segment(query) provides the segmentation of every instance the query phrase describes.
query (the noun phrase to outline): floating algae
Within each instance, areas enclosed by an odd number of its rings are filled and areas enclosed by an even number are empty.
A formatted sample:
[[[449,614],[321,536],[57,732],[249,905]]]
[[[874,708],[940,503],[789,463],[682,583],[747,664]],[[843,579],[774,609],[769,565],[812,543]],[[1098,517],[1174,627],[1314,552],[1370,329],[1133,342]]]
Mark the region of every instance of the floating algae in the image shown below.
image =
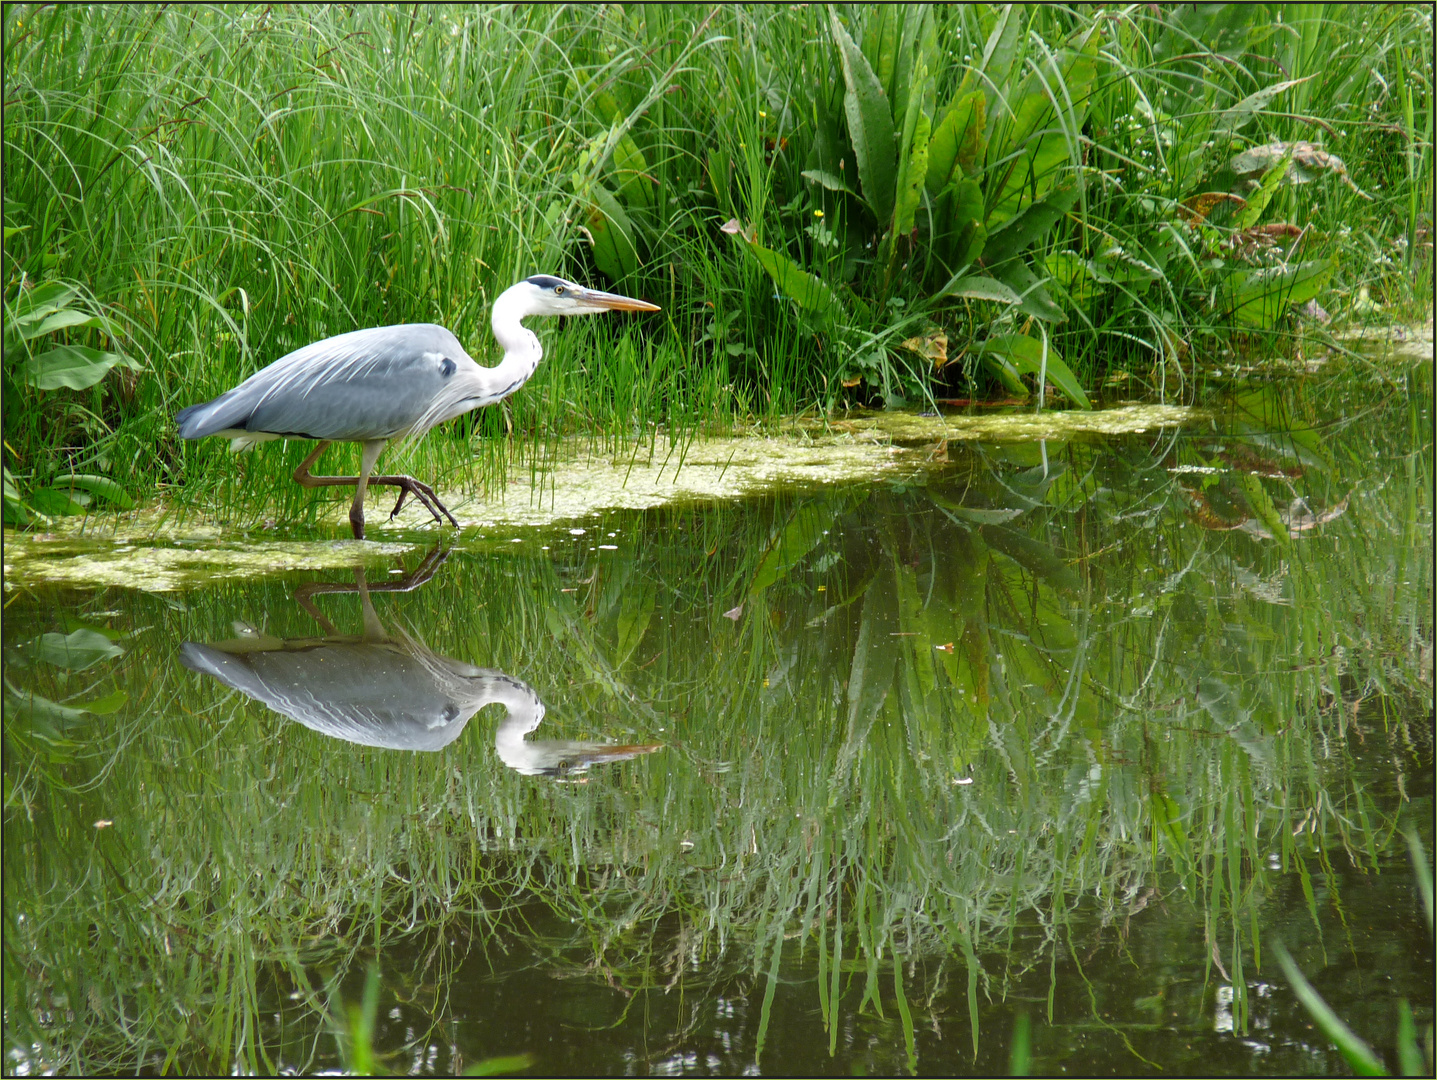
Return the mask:
[[[35,539],[12,535],[6,538],[4,566],[5,589],[48,582],[87,587],[111,586],[155,592],[170,592],[223,579],[251,579],[298,570],[325,570],[391,563],[395,557],[414,551],[417,545],[405,543],[366,543],[358,541],[280,542],[219,541],[199,547],[184,543],[156,544],[119,543],[72,539]]]
[[[978,416],[888,412],[853,415],[843,419],[789,421],[776,433],[683,441],[657,435],[614,452],[595,453],[581,440],[569,440],[530,470],[511,469],[507,482],[490,495],[446,490],[441,495],[462,525],[458,545],[474,542],[473,530],[526,531],[585,519],[609,510],[641,510],[668,504],[712,502],[784,490],[814,489],[833,484],[908,478],[947,465],[947,454],[935,452],[949,441],[975,440],[1006,441],[1061,440],[1079,436],[1135,434],[1188,422],[1203,415],[1192,409],[1165,405],[1135,405],[1101,411],[1024,411]],[[386,563],[445,533],[418,504],[410,503],[394,522],[377,521],[373,533],[395,532],[394,542],[262,540],[191,517],[176,525],[172,506],[158,505],[114,516],[61,519],[44,535],[7,534],[4,571],[6,589],[45,582],[89,586],[105,585],[168,592],[224,578],[251,579],[280,573]],[[348,499],[334,503],[333,527],[348,532]]]

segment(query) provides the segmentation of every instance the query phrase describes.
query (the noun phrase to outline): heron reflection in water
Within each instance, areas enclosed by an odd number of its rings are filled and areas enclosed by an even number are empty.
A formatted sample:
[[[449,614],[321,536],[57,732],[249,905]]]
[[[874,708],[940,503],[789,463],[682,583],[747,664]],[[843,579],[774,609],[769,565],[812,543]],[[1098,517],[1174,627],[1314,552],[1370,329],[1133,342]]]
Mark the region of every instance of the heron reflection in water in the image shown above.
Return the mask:
[[[495,749],[505,765],[524,775],[575,776],[593,766],[658,751],[663,744],[616,745],[602,742],[524,739],[544,720],[545,707],[531,686],[502,672],[439,655],[404,630],[386,631],[373,607],[371,592],[411,591],[430,579],[449,554],[436,547],[414,572],[397,581],[368,584],[362,568],[355,568],[356,584],[311,584],[296,590],[296,600],[324,629],[323,637],[280,639],[237,621],[237,638],[212,644],[184,642],[180,661],[190,670],[205,674],[321,734],[366,746],[409,751],[438,751],[457,739],[474,713],[491,703],[503,704],[508,712],[495,733]],[[357,635],[342,635],[313,603],[315,595],[358,591],[362,600],[363,630]]]

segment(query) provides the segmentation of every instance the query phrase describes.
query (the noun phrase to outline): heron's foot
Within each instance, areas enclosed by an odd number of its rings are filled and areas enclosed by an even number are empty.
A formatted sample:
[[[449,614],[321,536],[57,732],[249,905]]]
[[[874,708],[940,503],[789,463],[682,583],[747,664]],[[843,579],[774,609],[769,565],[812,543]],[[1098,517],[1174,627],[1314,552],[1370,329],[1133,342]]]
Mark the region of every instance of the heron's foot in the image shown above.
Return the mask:
[[[399,512],[409,495],[413,495],[431,514],[436,522],[442,524],[445,518],[457,529],[461,526],[428,485],[409,476],[396,475],[371,478],[370,484],[384,484],[400,487],[401,494],[390,516],[391,521]]]

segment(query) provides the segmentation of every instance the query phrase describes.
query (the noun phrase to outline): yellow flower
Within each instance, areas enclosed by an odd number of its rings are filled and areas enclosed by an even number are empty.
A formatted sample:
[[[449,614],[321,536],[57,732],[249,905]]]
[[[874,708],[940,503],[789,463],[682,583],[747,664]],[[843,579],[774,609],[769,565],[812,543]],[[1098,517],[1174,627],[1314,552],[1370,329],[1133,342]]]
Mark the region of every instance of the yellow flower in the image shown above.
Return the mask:
[[[824,218],[824,212],[820,209],[816,209],[813,213],[816,218]]]

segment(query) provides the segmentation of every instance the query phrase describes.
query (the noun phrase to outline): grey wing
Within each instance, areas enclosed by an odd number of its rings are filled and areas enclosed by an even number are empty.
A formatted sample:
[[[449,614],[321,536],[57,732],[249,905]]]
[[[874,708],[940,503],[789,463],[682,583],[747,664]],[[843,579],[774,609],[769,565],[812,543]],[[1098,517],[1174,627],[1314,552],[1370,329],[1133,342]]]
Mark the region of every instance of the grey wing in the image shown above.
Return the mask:
[[[177,416],[181,436],[190,440],[212,434],[267,433],[279,436],[344,441],[391,439],[409,432],[427,416],[433,415],[435,402],[454,391],[456,374],[475,365],[453,333],[435,324],[408,324],[360,330],[323,340],[287,354],[214,401],[184,409]]]

